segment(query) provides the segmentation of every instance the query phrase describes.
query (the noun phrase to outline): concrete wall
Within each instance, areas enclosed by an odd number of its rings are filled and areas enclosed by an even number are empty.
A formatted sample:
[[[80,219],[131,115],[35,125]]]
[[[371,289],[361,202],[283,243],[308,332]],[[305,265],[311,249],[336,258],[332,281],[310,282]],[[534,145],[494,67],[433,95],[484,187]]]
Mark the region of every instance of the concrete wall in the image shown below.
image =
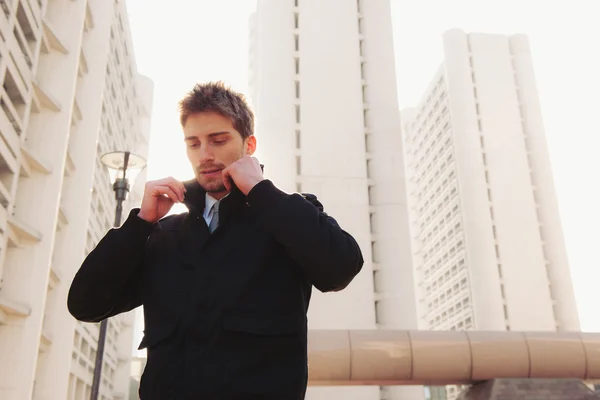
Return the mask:
[[[0,145],[3,206],[0,211],[1,246],[0,273],[0,399],[65,399],[86,398],[90,391],[98,330],[96,325],[77,323],[66,311],[66,298],[70,283],[83,258],[113,224],[114,196],[105,168],[100,165],[99,156],[108,151],[128,149],[145,156],[147,151],[152,90],[151,82],[137,76],[124,2],[120,2],[111,7],[98,0],[41,2],[33,1],[7,2],[8,10],[0,14],[0,28],[6,40],[1,43],[0,77],[8,90],[0,93],[6,106],[0,113],[0,132],[4,139]],[[106,397],[122,399],[128,396],[129,363],[132,345],[132,313],[111,319],[101,392]],[[139,198],[139,193],[132,193],[132,198]]]

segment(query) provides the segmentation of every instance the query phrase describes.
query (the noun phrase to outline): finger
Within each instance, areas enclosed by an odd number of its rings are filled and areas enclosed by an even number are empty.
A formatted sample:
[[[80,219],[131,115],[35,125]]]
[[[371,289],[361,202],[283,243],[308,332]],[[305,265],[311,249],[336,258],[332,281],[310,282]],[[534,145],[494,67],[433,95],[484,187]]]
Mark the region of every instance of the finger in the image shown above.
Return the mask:
[[[177,196],[179,201],[182,202],[184,201],[184,190],[183,185],[176,181],[172,181],[167,185]]]
[[[178,203],[180,202],[178,197],[176,193],[168,186],[156,186],[156,191],[157,195],[161,195],[166,196],[172,200],[173,202]]]
[[[182,192],[183,193],[187,192],[187,188],[186,190],[184,183],[176,179],[173,179],[174,182],[181,188]]]
[[[179,202],[179,198],[180,196],[176,193],[179,191],[173,183],[169,183],[167,179],[159,181],[152,182],[148,189],[154,196],[167,194],[165,189],[168,189],[174,196],[173,200]],[[162,181],[164,183],[158,183]]]
[[[166,185],[171,182],[176,180],[172,177],[168,177],[164,178],[157,180],[152,183],[155,183],[157,185]]]
[[[166,186],[170,187],[172,191],[176,193],[179,201],[182,202],[184,199],[185,188],[183,184],[179,181],[173,178],[174,177],[169,177],[167,178],[166,178],[156,182],[158,185],[162,186]]]
[[[180,181],[172,177],[169,177],[158,180],[153,182],[159,185],[166,186],[172,184],[170,183],[174,183],[181,188],[182,192],[186,192],[187,191],[183,183]]]
[[[228,168],[227,168],[223,170],[222,173],[223,182],[227,191],[230,191],[232,187],[231,182],[232,184],[232,178],[230,172]]]

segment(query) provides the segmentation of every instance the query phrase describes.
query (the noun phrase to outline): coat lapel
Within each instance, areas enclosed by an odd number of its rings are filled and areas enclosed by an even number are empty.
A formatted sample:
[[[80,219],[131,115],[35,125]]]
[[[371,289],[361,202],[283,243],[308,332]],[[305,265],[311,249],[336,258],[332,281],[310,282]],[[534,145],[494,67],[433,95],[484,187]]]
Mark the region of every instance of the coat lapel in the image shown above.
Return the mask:
[[[219,254],[211,257],[211,265],[217,261],[214,256],[220,257],[229,252],[242,241],[239,225],[235,222],[243,218],[243,212],[246,207],[246,197],[235,187],[230,194],[222,200],[219,210],[219,226],[211,235],[209,231],[203,216],[206,197],[206,192],[195,179],[183,183],[187,190],[184,203],[189,211],[183,223],[179,238],[180,248],[183,257],[194,265],[198,264],[205,246],[210,242],[222,240],[226,240],[226,243],[220,243],[214,247]]]

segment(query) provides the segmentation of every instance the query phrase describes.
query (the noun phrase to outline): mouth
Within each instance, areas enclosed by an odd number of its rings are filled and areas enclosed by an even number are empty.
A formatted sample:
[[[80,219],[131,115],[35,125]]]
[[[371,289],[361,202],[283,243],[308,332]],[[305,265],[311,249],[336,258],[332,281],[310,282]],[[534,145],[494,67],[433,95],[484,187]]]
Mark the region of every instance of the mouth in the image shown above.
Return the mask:
[[[207,177],[213,177],[220,176],[222,170],[220,169],[210,169],[208,170],[202,171],[200,172],[202,176]]]

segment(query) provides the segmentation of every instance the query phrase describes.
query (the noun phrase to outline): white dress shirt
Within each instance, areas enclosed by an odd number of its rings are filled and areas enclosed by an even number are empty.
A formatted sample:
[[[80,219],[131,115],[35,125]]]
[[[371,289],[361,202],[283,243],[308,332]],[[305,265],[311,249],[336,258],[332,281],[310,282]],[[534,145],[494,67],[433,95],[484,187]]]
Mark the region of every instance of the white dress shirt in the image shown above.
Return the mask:
[[[215,205],[225,198],[230,194],[225,195],[221,200],[218,200],[211,196],[210,194],[206,193],[205,200],[205,207],[203,213],[203,218],[205,219],[207,226],[210,226],[210,223],[214,215]]]
[[[207,225],[210,225],[210,223],[214,214],[215,204],[217,204],[219,201],[207,193],[205,199],[205,206],[203,214],[203,216],[205,220]]]

